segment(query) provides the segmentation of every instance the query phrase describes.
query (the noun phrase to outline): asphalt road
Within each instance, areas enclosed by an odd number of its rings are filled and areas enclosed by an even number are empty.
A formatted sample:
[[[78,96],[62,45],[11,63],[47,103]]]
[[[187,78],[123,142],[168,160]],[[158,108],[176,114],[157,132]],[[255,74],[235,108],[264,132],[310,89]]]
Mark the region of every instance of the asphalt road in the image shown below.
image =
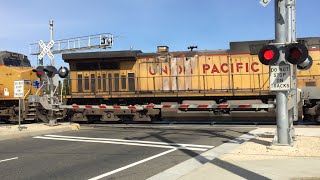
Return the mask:
[[[105,125],[82,125],[82,129],[78,131],[67,132],[50,135],[49,134],[36,137],[23,138],[6,141],[0,141],[0,158],[1,180],[26,179],[102,179],[145,179],[153,176],[169,168],[228,141],[236,138],[254,129],[254,126],[219,126],[197,125]]]

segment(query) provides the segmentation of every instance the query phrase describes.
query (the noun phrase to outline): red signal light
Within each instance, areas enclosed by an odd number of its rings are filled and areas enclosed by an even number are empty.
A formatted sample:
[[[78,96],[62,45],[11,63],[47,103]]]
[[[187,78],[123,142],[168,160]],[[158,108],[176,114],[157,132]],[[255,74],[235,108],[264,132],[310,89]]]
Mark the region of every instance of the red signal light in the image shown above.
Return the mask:
[[[40,71],[36,73],[38,78],[42,78],[41,77],[43,73],[44,72]]]
[[[258,56],[261,63],[265,65],[270,65],[274,64],[278,61],[280,54],[278,48],[273,45],[264,45],[260,50]]]
[[[36,72],[36,76],[39,78],[42,78],[44,74],[43,75],[43,71],[44,67],[42,66],[38,66],[37,68],[32,70],[34,72]]]
[[[264,52],[264,58],[268,61],[272,60],[274,57],[274,52],[272,50],[268,49],[265,51]]]

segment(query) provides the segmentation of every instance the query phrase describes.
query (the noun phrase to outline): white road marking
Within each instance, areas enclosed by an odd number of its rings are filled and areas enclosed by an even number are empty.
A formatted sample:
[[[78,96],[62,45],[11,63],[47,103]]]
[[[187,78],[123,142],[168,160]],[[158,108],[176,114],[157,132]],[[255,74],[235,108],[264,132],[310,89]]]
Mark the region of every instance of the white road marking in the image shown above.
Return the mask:
[[[152,147],[167,148],[171,149],[174,148],[179,149],[183,149],[199,151],[206,151],[209,150],[205,148],[201,148],[185,147],[183,146],[179,147],[166,145],[162,145],[144,144],[138,143],[120,142],[113,141],[101,140],[95,140],[83,139],[79,139],[65,138],[51,137],[37,136],[33,138],[44,139],[57,140],[68,141],[85,142],[105,143],[109,144],[113,144],[130,145],[139,146]]]
[[[160,142],[148,141],[130,140],[119,139],[101,138],[96,138],[84,137],[70,136],[52,135],[46,135],[44,136],[53,137],[65,138],[76,139],[80,139],[97,140],[104,140],[108,141],[123,142],[137,143],[148,144],[154,144],[165,145],[182,147],[192,147],[209,148],[213,148],[214,146],[205,145],[187,144],[170,143]]]
[[[97,180],[108,176],[121,171],[137,165],[145,162],[156,158],[172,152],[178,149],[179,148],[175,148],[171,149],[167,151],[161,153],[150,157],[139,161],[128,165],[114,170],[106,173],[89,179],[90,180]]]
[[[18,157],[13,157],[15,158],[3,159],[5,160],[0,160],[0,162],[3,162],[13,160],[18,159]]]

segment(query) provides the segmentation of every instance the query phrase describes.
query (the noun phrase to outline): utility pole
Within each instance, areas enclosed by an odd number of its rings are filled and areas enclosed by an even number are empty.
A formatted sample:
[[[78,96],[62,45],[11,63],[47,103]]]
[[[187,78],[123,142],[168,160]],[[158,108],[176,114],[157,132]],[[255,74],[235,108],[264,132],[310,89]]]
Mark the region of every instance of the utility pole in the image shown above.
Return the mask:
[[[49,124],[52,125],[56,124],[56,120],[54,116],[54,99],[53,101],[54,95],[54,85],[53,80],[54,76],[50,78],[49,77],[49,81],[50,85],[49,83],[50,89],[49,87],[50,93],[50,103],[51,107],[50,114]],[[51,20],[49,21],[50,31],[50,42],[53,42],[53,20]],[[50,57],[50,65],[53,66],[54,66],[54,57],[53,55],[51,59]],[[49,51],[51,52],[53,48],[53,47],[54,46],[50,47]]]

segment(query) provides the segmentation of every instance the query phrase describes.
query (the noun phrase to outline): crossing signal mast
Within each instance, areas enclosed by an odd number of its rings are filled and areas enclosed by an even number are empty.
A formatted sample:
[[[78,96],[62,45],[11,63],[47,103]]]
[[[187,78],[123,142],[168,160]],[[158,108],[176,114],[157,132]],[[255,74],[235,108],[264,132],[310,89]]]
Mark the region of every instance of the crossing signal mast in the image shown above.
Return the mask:
[[[38,59],[38,66],[33,70],[36,74],[39,79],[42,80],[46,79],[49,85],[47,90],[51,93],[48,95],[44,95],[48,97],[40,99],[47,102],[44,102],[44,104],[49,104],[49,106],[45,106],[49,112],[48,114],[49,120],[49,124],[56,124],[57,120],[57,116],[54,112],[59,112],[59,105],[63,102],[59,102],[59,98],[57,98],[55,93],[58,86],[58,76],[61,78],[65,78],[68,76],[69,72],[68,68],[64,67],[60,67],[58,70],[54,65],[54,54],[58,54],[65,53],[102,48],[103,49],[107,49],[113,47],[113,35],[109,33],[105,33],[93,35],[74,38],[58,40],[53,41],[53,20],[50,20],[50,42],[43,42],[41,39],[38,43],[30,44],[29,47],[29,53],[32,55],[36,55]],[[50,59],[50,64],[45,66],[43,64],[43,59],[46,54]]]
[[[277,126],[277,130],[273,145],[292,145],[293,143],[294,130],[293,125],[293,120],[298,120],[297,85],[297,70],[308,70],[312,65],[313,61],[309,54],[308,49],[303,42],[297,42],[296,35],[296,0],[275,0],[275,42],[264,46],[260,50],[258,56],[261,63],[270,66],[270,91],[276,91],[276,104]],[[264,7],[268,5],[271,0],[260,0],[260,2]],[[288,93],[290,93],[294,103],[288,103],[289,99]]]

